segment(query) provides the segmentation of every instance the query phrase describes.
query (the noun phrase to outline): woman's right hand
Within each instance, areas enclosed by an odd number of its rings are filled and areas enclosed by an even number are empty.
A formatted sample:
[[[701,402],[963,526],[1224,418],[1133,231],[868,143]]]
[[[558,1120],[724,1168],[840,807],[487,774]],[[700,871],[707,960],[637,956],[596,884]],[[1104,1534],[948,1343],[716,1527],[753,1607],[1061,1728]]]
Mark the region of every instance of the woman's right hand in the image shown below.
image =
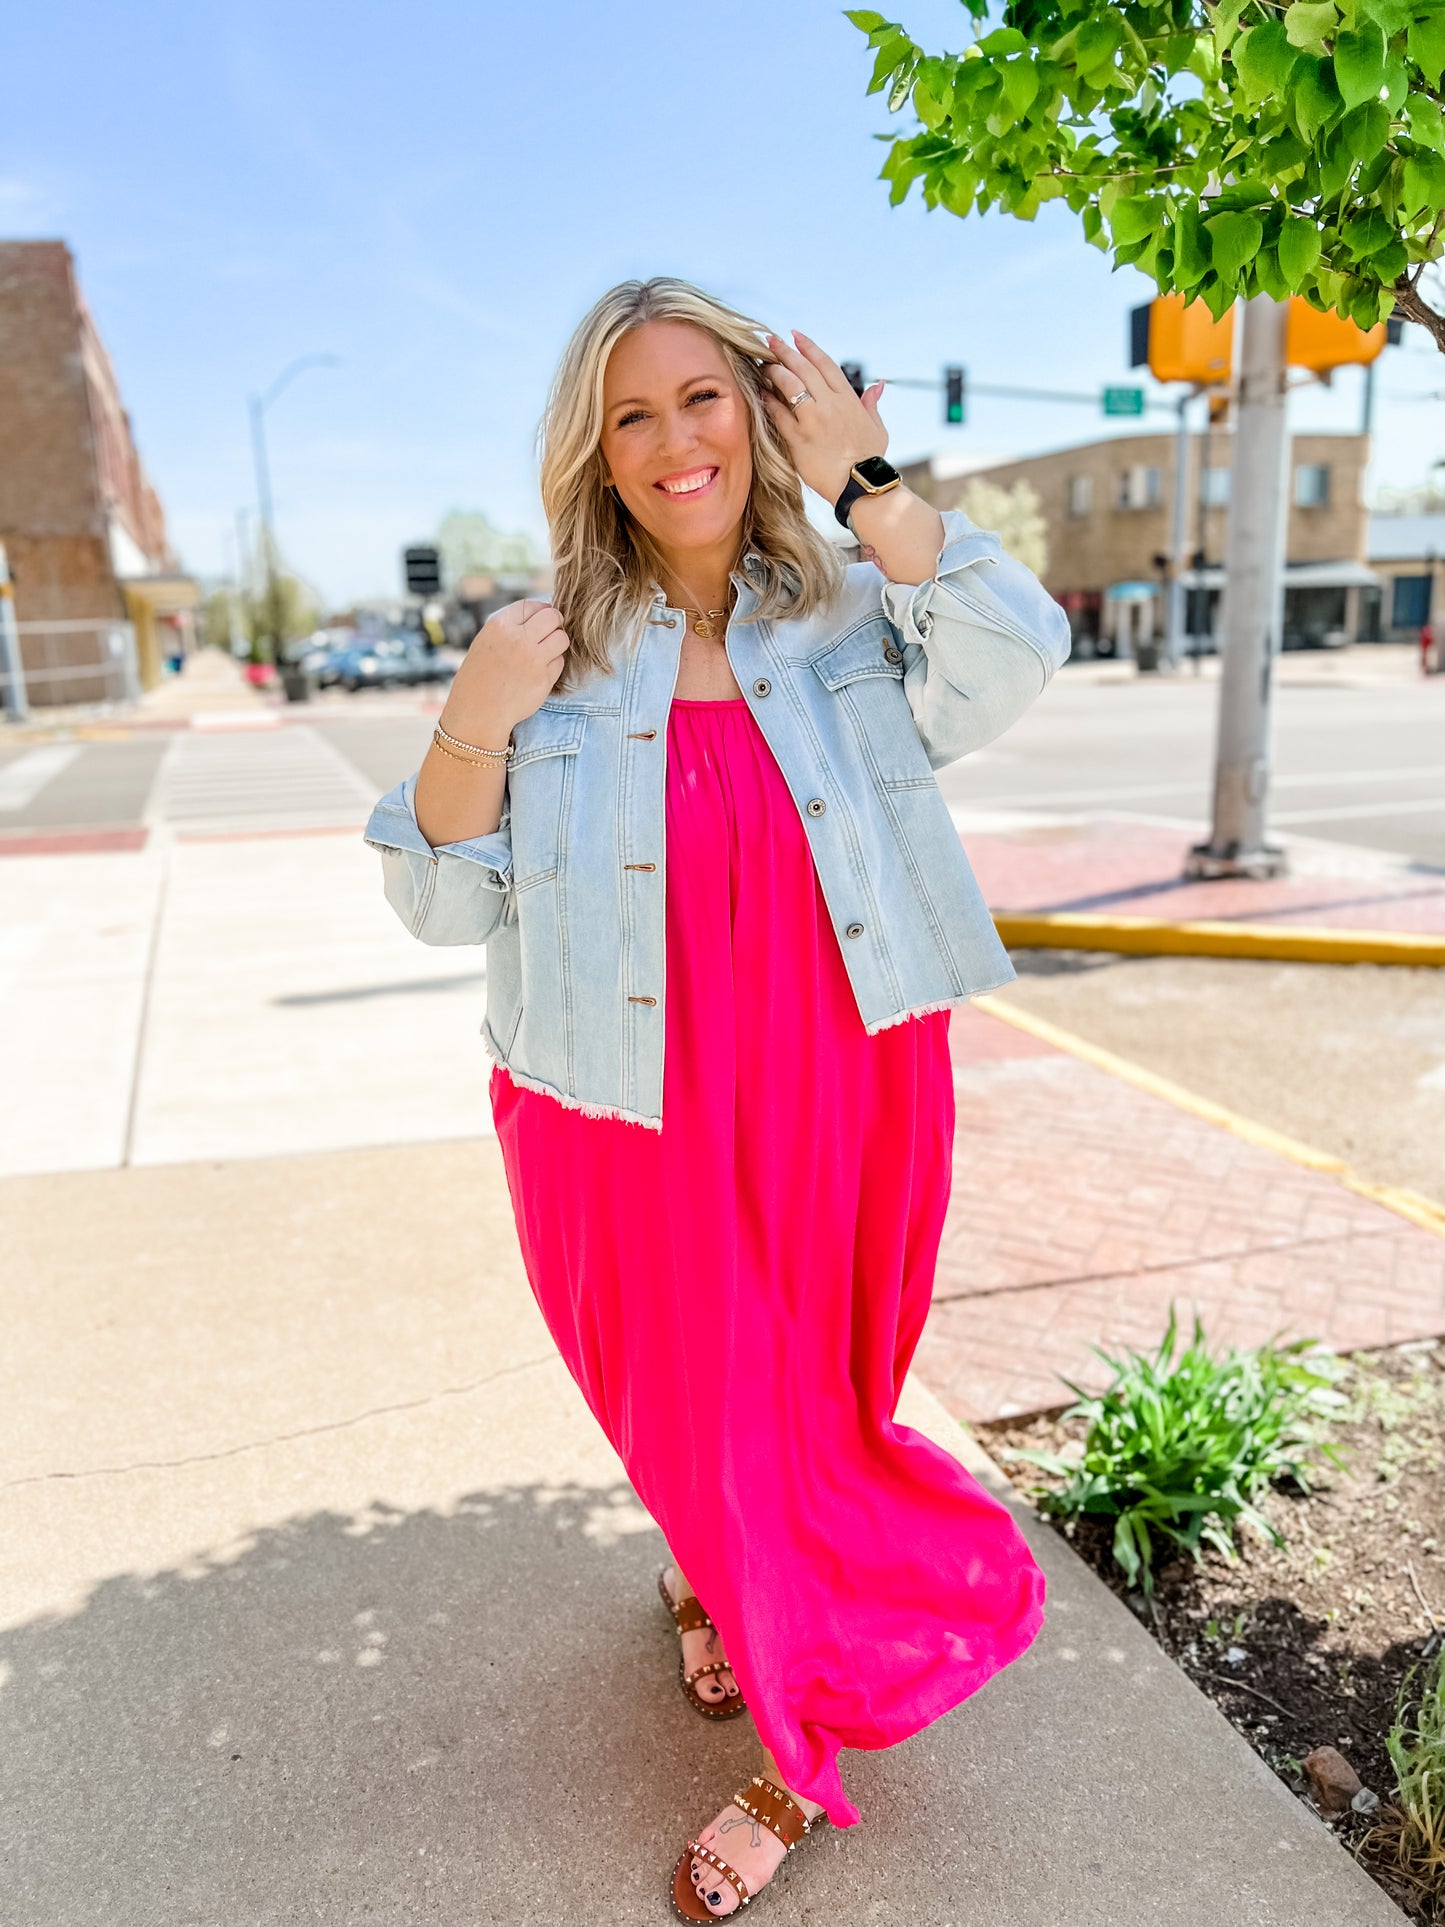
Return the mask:
[[[533,714],[550,694],[562,670],[570,642],[555,608],[548,602],[525,600],[506,605],[487,620],[473,641],[452,682],[440,721],[449,734],[487,748],[502,748],[514,725]],[[495,743],[489,740],[490,733],[500,735]]]

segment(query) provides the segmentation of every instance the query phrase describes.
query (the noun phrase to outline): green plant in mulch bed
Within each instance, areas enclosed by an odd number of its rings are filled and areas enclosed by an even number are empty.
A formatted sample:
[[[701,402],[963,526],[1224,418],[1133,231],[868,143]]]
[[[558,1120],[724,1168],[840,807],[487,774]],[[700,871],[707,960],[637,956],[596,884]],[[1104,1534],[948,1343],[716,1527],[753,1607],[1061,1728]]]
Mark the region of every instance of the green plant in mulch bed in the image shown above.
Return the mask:
[[[1068,1520],[1086,1517],[1115,1520],[1112,1551],[1129,1584],[1152,1596],[1157,1535],[1199,1559],[1205,1542],[1233,1560],[1235,1523],[1246,1519],[1277,1546],[1283,1538],[1253,1503],[1267,1485],[1288,1476],[1307,1492],[1315,1452],[1339,1466],[1339,1449],[1322,1441],[1319,1426],[1347,1402],[1333,1387],[1346,1368],[1344,1361],[1307,1339],[1210,1356],[1197,1315],[1191,1342],[1175,1361],[1176,1319],[1172,1303],[1165,1335],[1154,1356],[1131,1350],[1121,1359],[1091,1346],[1115,1376],[1105,1392],[1091,1396],[1066,1378],[1078,1401],[1061,1416],[1089,1422],[1081,1459],[1010,1447],[1006,1456],[1031,1463],[1066,1481],[1062,1489],[1038,1487],[1033,1495],[1041,1511]]]
[[[1426,1668],[1418,1702],[1412,1703],[1412,1686],[1419,1668],[1412,1668],[1400,1688],[1395,1721],[1386,1739],[1397,1782],[1395,1800],[1365,1844],[1390,1858],[1424,1903],[1434,1909],[1423,1917],[1445,1922],[1445,1650],[1440,1649]]]

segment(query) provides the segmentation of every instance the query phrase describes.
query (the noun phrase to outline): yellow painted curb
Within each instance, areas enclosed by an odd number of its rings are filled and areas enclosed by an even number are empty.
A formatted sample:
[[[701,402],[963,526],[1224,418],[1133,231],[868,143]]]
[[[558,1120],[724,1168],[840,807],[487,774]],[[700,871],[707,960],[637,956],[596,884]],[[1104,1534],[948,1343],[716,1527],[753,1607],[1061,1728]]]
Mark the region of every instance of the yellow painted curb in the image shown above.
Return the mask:
[[[1376,1184],[1358,1175],[1343,1159],[1305,1144],[1189,1090],[991,993],[971,1000],[978,1007],[1049,1044],[1135,1086],[1304,1167],[1329,1175],[1348,1189],[1375,1202],[1434,1235],[1445,1237],[1445,1207],[1407,1188]]]
[[[1445,967],[1445,934],[1276,926],[1216,921],[1175,921],[1063,912],[1033,915],[998,914],[993,920],[1003,943],[1010,948],[1098,949],[1124,954],[1220,956],[1345,964],[1363,962],[1393,965]]]

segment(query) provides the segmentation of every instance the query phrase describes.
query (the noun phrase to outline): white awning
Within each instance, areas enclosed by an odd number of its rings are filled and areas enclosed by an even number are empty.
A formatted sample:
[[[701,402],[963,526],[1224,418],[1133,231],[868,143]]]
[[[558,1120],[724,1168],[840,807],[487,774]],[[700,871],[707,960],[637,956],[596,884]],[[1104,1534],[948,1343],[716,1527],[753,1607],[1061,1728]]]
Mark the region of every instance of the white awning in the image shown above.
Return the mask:
[[[1379,588],[1383,586],[1381,576],[1354,560],[1287,565],[1284,580],[1285,590],[1321,588]],[[1223,590],[1225,578],[1222,566],[1215,565],[1199,570],[1186,571],[1181,578],[1185,587],[1191,589]]]

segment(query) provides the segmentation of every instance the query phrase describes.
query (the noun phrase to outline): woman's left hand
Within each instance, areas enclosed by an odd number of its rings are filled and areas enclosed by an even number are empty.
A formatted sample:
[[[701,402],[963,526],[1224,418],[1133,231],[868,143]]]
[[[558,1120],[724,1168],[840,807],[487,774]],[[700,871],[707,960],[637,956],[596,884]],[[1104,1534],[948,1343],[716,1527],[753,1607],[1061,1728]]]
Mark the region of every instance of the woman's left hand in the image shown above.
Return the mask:
[[[763,401],[787,447],[802,480],[832,505],[843,492],[853,464],[867,457],[886,453],[889,437],[877,411],[884,383],[875,381],[860,398],[851,387],[838,364],[811,339],[794,330],[793,347],[774,334],[766,337],[767,345],[777,358],[764,369],[772,384],[772,392],[764,390]],[[790,401],[804,390],[813,398],[790,406]]]

